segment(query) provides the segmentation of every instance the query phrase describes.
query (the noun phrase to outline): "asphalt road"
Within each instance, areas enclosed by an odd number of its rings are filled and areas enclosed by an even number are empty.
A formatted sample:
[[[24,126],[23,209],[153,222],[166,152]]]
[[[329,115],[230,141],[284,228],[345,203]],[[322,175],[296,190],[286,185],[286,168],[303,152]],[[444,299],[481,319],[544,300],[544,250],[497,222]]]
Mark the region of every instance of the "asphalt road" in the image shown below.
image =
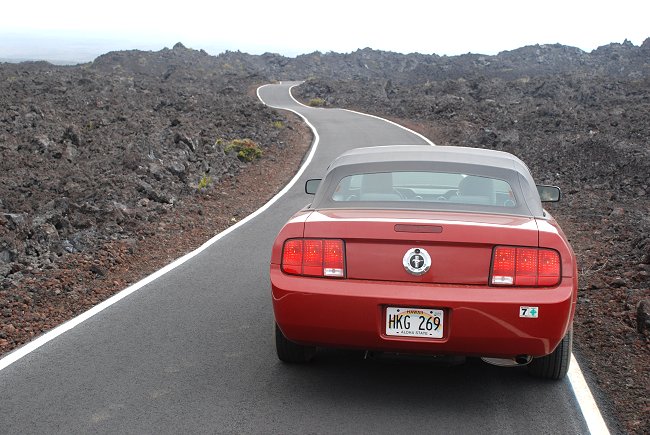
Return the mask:
[[[291,108],[303,114],[316,127],[321,139],[312,163],[286,195],[258,217],[224,237],[198,255],[0,371],[0,433],[355,433],[588,433],[568,381],[546,382],[528,377],[524,370],[499,368],[473,360],[463,365],[449,366],[424,359],[361,359],[359,353],[329,350],[320,353],[312,364],[304,366],[283,365],[275,357],[268,269],[272,240],[287,218],[310,200],[303,192],[304,179],[321,176],[328,163],[341,152],[352,147],[385,144],[420,144],[424,140],[385,121],[341,110],[306,108],[289,99],[287,83],[260,88],[260,97],[271,106]]]

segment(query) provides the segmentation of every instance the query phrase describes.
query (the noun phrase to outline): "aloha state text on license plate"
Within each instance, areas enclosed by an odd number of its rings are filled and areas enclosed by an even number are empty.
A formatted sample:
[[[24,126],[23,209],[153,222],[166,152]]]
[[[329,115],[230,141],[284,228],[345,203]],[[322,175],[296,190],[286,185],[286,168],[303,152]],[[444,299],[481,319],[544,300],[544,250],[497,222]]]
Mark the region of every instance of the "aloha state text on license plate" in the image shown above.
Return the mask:
[[[422,338],[443,338],[443,333],[444,315],[443,310],[437,309],[407,308],[401,307],[386,307],[386,335],[391,336]]]

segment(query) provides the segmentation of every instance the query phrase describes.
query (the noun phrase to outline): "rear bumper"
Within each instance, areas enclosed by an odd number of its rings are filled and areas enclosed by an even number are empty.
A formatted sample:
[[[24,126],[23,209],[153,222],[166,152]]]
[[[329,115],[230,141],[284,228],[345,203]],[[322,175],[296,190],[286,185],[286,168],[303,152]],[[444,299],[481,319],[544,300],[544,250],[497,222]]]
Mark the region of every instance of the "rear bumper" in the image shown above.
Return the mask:
[[[543,356],[552,352],[564,336],[572,320],[575,307],[575,280],[565,277],[557,288],[514,289],[469,286],[312,278],[287,275],[280,271],[279,266],[271,264],[271,275],[273,303],[276,321],[288,340],[303,344],[330,347],[345,347],[379,351],[466,355],[508,358],[520,355]],[[398,338],[385,336],[385,310],[387,306],[443,309],[444,313],[444,334],[442,339]],[[519,306],[534,306],[539,308],[539,318],[519,318]]]

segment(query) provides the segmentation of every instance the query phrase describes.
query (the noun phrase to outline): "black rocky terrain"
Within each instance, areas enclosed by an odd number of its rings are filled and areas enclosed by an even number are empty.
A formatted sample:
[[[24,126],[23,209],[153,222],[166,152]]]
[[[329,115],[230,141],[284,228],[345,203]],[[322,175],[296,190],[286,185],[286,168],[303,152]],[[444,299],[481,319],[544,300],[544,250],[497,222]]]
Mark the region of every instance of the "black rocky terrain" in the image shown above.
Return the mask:
[[[293,174],[310,140],[294,117],[266,108],[256,97],[254,87],[267,79],[232,67],[222,59],[179,45],[156,52],[129,51],[108,53],[87,64],[75,66],[56,66],[43,62],[0,64],[0,354],[8,351],[90,307],[200,245],[211,236],[251,212],[283,186]]]
[[[281,146],[278,139],[284,120],[275,112],[264,107],[249,91],[249,87],[262,79],[248,74],[231,72],[214,57],[179,46],[159,52],[120,52],[105,54],[86,66],[63,67],[42,63],[0,64],[0,285],[5,288],[32,270],[55,267],[59,258],[67,253],[91,251],[102,241],[131,237],[137,227],[151,221],[203,188],[235,176],[244,164],[235,151],[225,152],[232,140],[249,138],[262,149]]]
[[[249,138],[267,154],[281,157],[265,161],[269,168],[291,172],[284,149],[290,120],[260,104],[250,90],[269,80],[308,79],[293,92],[306,102],[320,98],[326,106],[352,108],[391,118],[423,133],[438,144],[481,147],[510,151],[526,161],[538,182],[560,185],[565,193],[562,203],[549,207],[567,233],[579,258],[580,290],[576,321],[576,350],[603,394],[601,401],[621,422],[620,430],[632,433],[650,433],[650,216],[650,38],[639,47],[627,42],[603,46],[590,53],[560,45],[530,46],[492,56],[469,54],[454,57],[361,50],[347,54],[317,52],[292,58],[271,54],[256,56],[230,51],[215,57],[180,45],[157,52],[111,52],[86,65],[58,68],[46,63],[0,64],[0,350],[7,351],[49,326],[47,309],[30,320],[27,314],[35,302],[78,287],[62,279],[33,281],[33,275],[49,277],[63,267],[73,270],[81,263],[67,261],[83,254],[84,267],[96,275],[97,287],[112,263],[129,262],[124,250],[97,251],[101,246],[123,240],[133,252],[146,234],[159,233],[170,213],[192,222],[201,209],[183,206],[202,199],[200,192],[215,192],[213,200],[227,205],[235,200],[225,189],[243,177],[247,201],[262,203],[266,194],[255,190],[256,178],[245,177],[248,164],[226,149],[233,140]],[[64,321],[65,304],[55,312]],[[115,290],[124,282],[116,278]]]

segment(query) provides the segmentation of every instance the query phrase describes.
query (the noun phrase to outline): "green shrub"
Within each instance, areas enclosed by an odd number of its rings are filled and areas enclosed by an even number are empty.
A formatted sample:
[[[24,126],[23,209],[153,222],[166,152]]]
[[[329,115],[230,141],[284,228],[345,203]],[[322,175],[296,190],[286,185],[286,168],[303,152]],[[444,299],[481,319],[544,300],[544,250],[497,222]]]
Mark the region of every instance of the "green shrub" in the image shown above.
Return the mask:
[[[237,156],[241,161],[251,162],[256,159],[262,156],[262,151],[256,143],[250,139],[234,139],[223,149],[227,153],[233,151],[237,152]]]
[[[321,98],[313,98],[309,100],[308,105],[312,107],[321,107],[325,105],[325,100]]]
[[[212,182],[212,178],[206,174],[204,174],[201,178],[198,183],[198,189],[201,190],[202,190],[208,187]]]
[[[272,124],[274,128],[278,129],[282,129],[284,126],[283,122],[279,120],[276,120],[275,122],[274,120]]]

